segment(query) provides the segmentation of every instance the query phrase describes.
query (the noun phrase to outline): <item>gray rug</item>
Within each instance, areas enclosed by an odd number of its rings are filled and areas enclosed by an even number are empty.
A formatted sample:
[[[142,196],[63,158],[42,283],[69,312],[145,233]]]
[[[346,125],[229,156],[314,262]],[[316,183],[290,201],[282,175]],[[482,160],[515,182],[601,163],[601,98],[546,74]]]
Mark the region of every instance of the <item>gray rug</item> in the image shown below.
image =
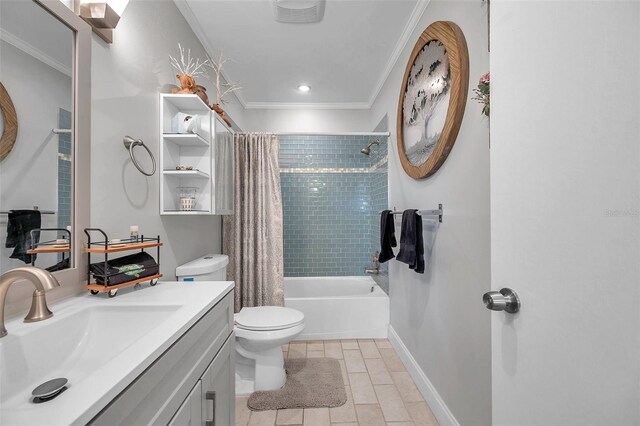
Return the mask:
[[[253,410],[271,410],[293,408],[337,407],[346,403],[347,398],[339,362],[335,359],[329,358],[313,358],[311,359],[285,359],[285,365],[287,379],[283,388],[271,391],[257,391],[251,394],[248,400],[248,407]]]

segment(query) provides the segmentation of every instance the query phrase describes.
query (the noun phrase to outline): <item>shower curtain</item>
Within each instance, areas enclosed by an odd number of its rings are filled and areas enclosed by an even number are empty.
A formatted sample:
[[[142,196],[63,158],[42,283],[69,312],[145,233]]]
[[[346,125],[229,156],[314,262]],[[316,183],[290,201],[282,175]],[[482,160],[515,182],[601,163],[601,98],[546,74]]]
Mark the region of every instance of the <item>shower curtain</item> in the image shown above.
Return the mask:
[[[283,217],[279,167],[279,141],[277,135],[257,133],[241,133],[235,135],[234,215],[224,216],[223,223],[223,252],[229,256],[227,279],[235,281],[235,311],[238,312],[242,307],[265,306],[284,306]]]

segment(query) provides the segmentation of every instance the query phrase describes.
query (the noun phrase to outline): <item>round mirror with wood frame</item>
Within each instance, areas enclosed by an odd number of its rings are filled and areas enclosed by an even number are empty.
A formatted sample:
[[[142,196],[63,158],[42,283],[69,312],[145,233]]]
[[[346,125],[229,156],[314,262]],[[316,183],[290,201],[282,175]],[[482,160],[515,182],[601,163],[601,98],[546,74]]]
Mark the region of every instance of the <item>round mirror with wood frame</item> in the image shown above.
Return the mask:
[[[0,111],[3,123],[3,130],[0,139],[0,161],[2,161],[12,150],[17,138],[18,128],[18,123],[16,111],[11,98],[2,83],[0,83]]]
[[[469,82],[469,62],[466,41],[461,29],[454,22],[438,21],[431,24],[421,35],[415,45],[406,67],[400,93],[397,117],[397,144],[399,156],[405,172],[416,180],[428,177],[435,173],[445,161],[456,140],[464,114]]]

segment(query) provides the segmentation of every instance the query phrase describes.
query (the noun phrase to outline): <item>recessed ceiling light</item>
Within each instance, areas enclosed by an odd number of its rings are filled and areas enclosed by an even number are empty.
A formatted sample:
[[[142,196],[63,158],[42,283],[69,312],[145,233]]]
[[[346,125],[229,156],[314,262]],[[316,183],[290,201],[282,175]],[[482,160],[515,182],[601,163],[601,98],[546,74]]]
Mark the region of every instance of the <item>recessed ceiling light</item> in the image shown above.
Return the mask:
[[[299,85],[298,88],[299,91],[305,93],[309,91],[310,91],[310,87],[307,85],[306,85],[302,84],[304,85]]]

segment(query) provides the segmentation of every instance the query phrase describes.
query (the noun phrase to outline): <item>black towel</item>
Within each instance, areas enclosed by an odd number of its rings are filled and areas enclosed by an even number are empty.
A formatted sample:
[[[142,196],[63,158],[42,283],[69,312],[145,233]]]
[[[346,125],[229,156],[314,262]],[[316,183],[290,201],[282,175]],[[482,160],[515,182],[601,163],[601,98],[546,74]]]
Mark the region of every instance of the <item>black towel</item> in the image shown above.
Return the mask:
[[[381,213],[380,226],[380,252],[378,260],[381,263],[387,262],[395,257],[392,247],[396,247],[397,243],[395,235],[395,229],[394,216],[391,212],[391,210],[385,210]]]
[[[152,256],[145,252],[141,252],[108,261],[106,270],[105,272],[104,261],[91,264],[90,270],[98,284],[105,284],[108,278],[108,285],[113,285],[123,283],[153,275],[158,274],[159,270],[159,266]]]
[[[30,231],[41,227],[41,213],[37,210],[11,210],[8,215],[6,248],[15,248],[9,258],[19,259],[28,264],[36,260],[36,255],[27,254],[26,251],[30,249],[39,242],[39,232],[34,232],[34,241],[31,241],[31,236]]]
[[[50,272],[54,272],[70,268],[70,258],[66,258],[56,264],[46,268],[46,270]]]
[[[422,219],[415,209],[411,209],[403,211],[400,244],[400,250],[396,258],[399,261],[408,264],[410,269],[412,269],[417,273],[424,273],[425,266],[424,259],[424,247],[422,231]]]

